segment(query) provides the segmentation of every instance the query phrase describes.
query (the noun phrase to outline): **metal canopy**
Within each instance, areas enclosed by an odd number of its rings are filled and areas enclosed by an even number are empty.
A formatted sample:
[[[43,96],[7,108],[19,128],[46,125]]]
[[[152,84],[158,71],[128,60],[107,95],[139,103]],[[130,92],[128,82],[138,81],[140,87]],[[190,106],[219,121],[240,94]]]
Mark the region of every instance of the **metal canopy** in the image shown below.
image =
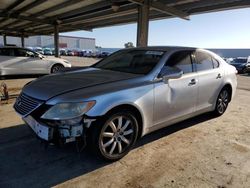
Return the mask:
[[[11,36],[21,36],[44,35],[53,34],[55,29],[55,25],[57,25],[60,32],[64,32],[80,30],[91,30],[95,28],[110,26],[121,24],[132,23],[137,22],[138,18],[138,6],[141,6],[144,2],[144,0],[0,0],[0,34]],[[189,15],[232,9],[250,7],[250,0],[149,0],[150,7],[149,10],[149,19],[151,20],[176,17],[183,19],[189,19]]]

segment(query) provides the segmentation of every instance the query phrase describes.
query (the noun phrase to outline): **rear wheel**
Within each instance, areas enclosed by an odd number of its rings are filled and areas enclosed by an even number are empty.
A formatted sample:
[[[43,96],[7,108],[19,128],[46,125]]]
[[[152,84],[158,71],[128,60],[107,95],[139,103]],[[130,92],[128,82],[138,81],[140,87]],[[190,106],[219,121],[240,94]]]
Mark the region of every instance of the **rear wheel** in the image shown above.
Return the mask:
[[[63,65],[57,64],[55,65],[51,68],[51,73],[56,73],[61,71],[64,67]]]
[[[223,115],[226,110],[227,109],[230,97],[230,94],[228,89],[227,88],[223,88],[225,89],[222,89],[217,99],[216,106],[215,111],[214,109],[214,113],[217,117],[218,116]]]
[[[114,161],[119,159],[126,155],[130,150],[133,146],[137,138],[138,132],[138,124],[136,119],[132,113],[128,111],[123,111],[121,112],[115,113],[110,116],[111,117],[107,119],[102,127],[99,125],[92,125],[95,126],[95,127],[92,146],[96,153],[103,158],[110,161]]]
[[[242,71],[243,74],[246,74],[247,72],[247,68],[244,68]]]

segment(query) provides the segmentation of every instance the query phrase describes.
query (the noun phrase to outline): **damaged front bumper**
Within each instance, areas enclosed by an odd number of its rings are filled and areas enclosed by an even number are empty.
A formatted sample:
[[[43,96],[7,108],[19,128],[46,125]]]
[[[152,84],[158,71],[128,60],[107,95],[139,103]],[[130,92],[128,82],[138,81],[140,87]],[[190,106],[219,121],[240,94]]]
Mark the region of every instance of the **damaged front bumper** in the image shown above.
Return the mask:
[[[38,137],[39,138],[43,140],[51,143],[56,142],[58,142],[58,140],[63,141],[63,143],[67,143],[76,141],[77,138],[82,137],[83,137],[86,131],[86,128],[89,128],[91,125],[96,119],[86,118],[88,117],[83,117],[78,123],[69,125],[70,124],[60,122],[60,124],[58,121],[46,123],[39,121],[38,121],[30,115],[26,117],[23,117],[23,121],[33,130]]]

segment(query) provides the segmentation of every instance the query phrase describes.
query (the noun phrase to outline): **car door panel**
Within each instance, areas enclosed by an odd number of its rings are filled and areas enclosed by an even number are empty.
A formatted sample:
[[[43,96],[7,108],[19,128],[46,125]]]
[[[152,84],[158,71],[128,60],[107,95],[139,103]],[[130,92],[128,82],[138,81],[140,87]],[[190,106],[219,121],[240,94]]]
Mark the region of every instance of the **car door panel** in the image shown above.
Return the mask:
[[[48,64],[45,60],[41,59],[40,58],[36,53],[27,49],[20,48],[16,48],[18,49],[15,49],[15,55],[16,55],[18,59],[23,60],[19,63],[21,64],[22,74],[46,74],[48,69]]]
[[[14,53],[14,49],[12,48],[2,48],[0,53],[1,55],[1,61],[0,65],[2,74],[7,75],[22,74],[22,67],[23,59],[17,58]]]
[[[199,82],[198,96],[197,107],[197,111],[212,108],[214,104],[222,84],[222,79],[224,75],[224,72],[219,67],[215,67],[215,63],[213,61],[213,57],[205,52],[201,51],[197,51],[194,55],[195,55],[196,68],[197,70]],[[197,66],[202,65],[199,67]]]
[[[198,89],[198,77],[196,72],[194,72],[192,62],[191,51],[182,51],[175,53],[167,60],[166,65],[167,66],[178,68],[180,70],[184,73],[181,78],[173,79],[169,79],[167,84],[162,81],[156,82],[154,86],[155,97],[154,114],[154,124],[157,125],[169,122],[187,115],[191,114],[195,111],[197,101]]]
[[[197,101],[198,85],[198,81],[196,73],[193,74],[183,75],[183,77],[178,79],[172,79],[168,81],[168,84],[163,83],[165,82],[160,82],[155,84],[155,110],[154,118],[155,124],[158,124],[173,120],[174,119],[193,113],[195,110],[196,105]],[[190,84],[192,79],[193,80],[197,81],[196,82],[195,84]]]
[[[221,69],[214,69],[206,71],[198,72],[199,85],[199,89],[198,94],[199,92],[197,106],[197,110],[201,110],[207,108],[212,107],[214,103],[220,88],[221,88],[222,80],[223,73],[219,70]]]
[[[48,73],[48,68],[49,70],[48,63],[46,61],[46,60],[41,59],[38,57],[29,57],[23,65],[23,67],[24,71],[28,74],[44,74]]]

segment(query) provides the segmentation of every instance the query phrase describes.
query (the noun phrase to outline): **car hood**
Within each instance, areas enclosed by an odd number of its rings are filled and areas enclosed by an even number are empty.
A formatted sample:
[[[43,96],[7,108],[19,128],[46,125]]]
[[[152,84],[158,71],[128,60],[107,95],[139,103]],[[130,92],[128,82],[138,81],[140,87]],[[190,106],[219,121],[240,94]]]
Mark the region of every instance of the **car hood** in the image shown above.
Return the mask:
[[[35,80],[28,84],[24,87],[22,92],[31,97],[41,100],[47,100],[53,97],[70,92],[76,90],[108,83],[139,77],[140,75],[112,71],[100,69],[92,68],[84,68],[80,70],[63,73],[54,74],[42,77]]]

